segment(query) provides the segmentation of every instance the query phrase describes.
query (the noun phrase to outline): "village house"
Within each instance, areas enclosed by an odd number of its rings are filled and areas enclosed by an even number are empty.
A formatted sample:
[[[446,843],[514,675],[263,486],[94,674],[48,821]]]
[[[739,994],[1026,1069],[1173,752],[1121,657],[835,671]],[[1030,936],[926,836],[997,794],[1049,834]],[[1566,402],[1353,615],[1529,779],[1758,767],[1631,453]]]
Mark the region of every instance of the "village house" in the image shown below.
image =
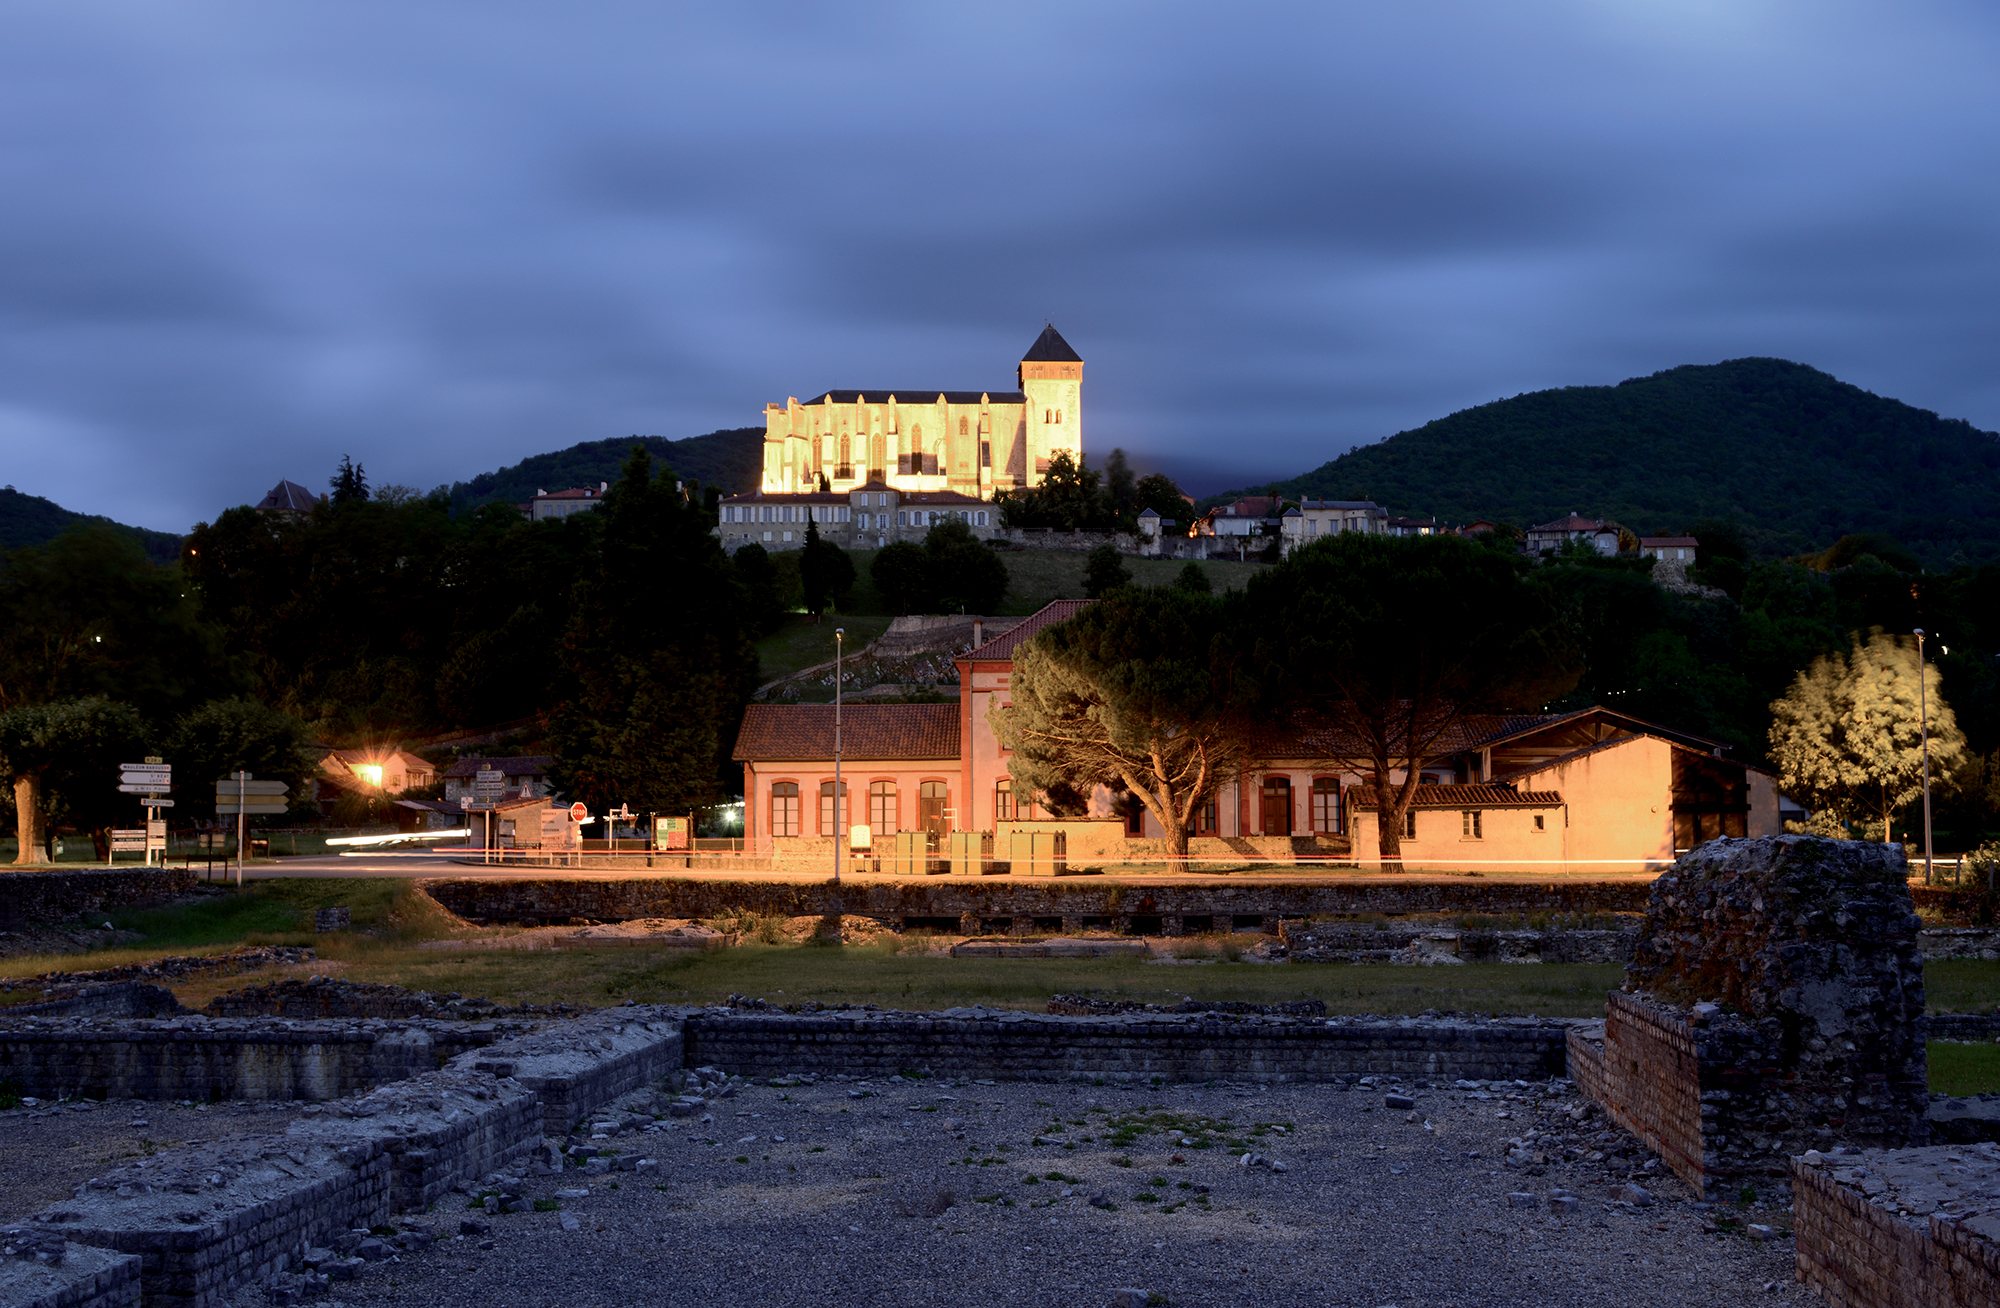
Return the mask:
[[[1283,510],[1280,523],[1284,552],[1288,555],[1298,548],[1330,535],[1346,533],[1384,534],[1388,531],[1390,519],[1385,509],[1371,500],[1317,500],[1308,498]]]
[[[1586,518],[1573,512],[1562,518],[1530,527],[1525,535],[1524,550],[1531,555],[1544,555],[1558,552],[1567,546],[1578,545],[1588,548],[1605,557],[1612,557],[1621,552],[1623,529],[1613,521],[1597,518]]]
[[[548,775],[555,759],[547,755],[525,756],[465,756],[456,760],[443,773],[445,804],[460,807],[461,801],[485,805],[497,803],[503,798],[541,798],[553,792]]]
[[[566,517],[598,508],[608,492],[608,483],[600,482],[596,488],[583,487],[549,491],[538,489],[535,496],[525,505],[520,506],[525,515],[536,522]]]
[[[753,542],[769,550],[797,549],[803,546],[809,525],[824,539],[843,548],[872,549],[903,541],[920,543],[934,525],[949,518],[963,522],[978,539],[991,539],[999,528],[999,511],[991,502],[952,491],[906,491],[875,480],[851,491],[773,494],[760,491],[727,497],[720,503],[716,530],[724,549],[731,552]]]
[[[1716,836],[1774,834],[1780,829],[1774,777],[1726,757],[1718,744],[1601,707],[1567,713],[1469,716],[1426,760],[1403,838],[1406,863],[1635,869],[1661,867],[1679,851]],[[1065,828],[1016,792],[989,714],[1008,701],[1015,652],[1038,631],[1075,615],[1089,600],[1058,601],[960,656],[957,704],[848,704],[843,711],[843,782],[856,803],[853,820],[834,810],[832,705],[752,705],[747,707],[733,756],[744,768],[745,846],[784,863],[830,863],[837,832],[861,827],[874,848],[898,832],[917,832],[938,852],[954,830],[994,834],[1001,849],[1011,832]],[[1356,765],[1356,745],[1310,723],[1262,727],[1249,765],[1223,783],[1191,824],[1194,857],[1374,860],[1381,800]],[[1089,819],[1073,829],[1110,856],[1158,854],[1164,834],[1144,806],[1099,790]]]

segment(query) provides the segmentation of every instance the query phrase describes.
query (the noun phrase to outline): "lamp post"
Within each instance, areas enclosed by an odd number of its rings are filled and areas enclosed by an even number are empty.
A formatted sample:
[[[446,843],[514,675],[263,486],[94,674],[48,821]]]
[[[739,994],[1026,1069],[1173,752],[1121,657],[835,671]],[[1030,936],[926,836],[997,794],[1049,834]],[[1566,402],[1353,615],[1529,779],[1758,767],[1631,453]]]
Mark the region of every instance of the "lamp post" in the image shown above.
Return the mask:
[[[837,887],[840,882],[843,846],[846,836],[841,772],[842,754],[842,672],[844,648],[844,628],[836,628],[836,670],[834,736],[834,780],[833,807],[835,834],[833,882]]]
[[[1920,737],[1922,748],[1925,885],[1931,884],[1933,873],[1932,825],[1927,724],[1927,692],[1924,662],[1925,631],[1920,628],[1914,631],[1917,641],[1920,700]]]

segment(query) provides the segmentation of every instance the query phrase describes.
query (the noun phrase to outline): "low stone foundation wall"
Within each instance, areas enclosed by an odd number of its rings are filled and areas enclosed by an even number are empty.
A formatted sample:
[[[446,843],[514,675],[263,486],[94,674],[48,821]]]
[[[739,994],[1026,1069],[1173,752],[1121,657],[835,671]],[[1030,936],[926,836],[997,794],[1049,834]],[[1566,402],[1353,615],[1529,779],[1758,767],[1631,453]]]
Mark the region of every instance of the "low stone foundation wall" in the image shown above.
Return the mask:
[[[1284,923],[1281,935],[1290,957],[1299,961],[1416,963],[1489,962],[1624,963],[1630,958],[1638,932],[1637,921],[1625,928],[1574,928],[1562,927],[1507,929],[1461,927],[1445,923],[1375,922],[1332,922]]]
[[[1562,1074],[1565,1023],[1537,1020],[1200,1018],[1146,1015],[1104,1018],[1072,1018],[1013,1012],[956,1010],[936,1015],[855,1012],[802,1014],[703,1011],[689,1016],[685,1028],[688,1062],[749,1076],[801,1072],[885,1075],[903,1071],[1006,1080],[1129,1079],[1313,1082],[1361,1074],[1390,1074],[1429,1079],[1545,1079]]]
[[[838,888],[844,913],[872,917],[898,929],[926,925],[950,930],[1068,932],[1097,929],[1165,934],[1247,928],[1275,930],[1278,920],[1339,916],[1459,913],[1567,915],[1640,912],[1650,891],[1645,882],[1495,883],[1480,880],[1306,883],[1259,877],[1238,883],[1201,882],[1130,885],[1091,876],[1028,882],[937,877],[920,881],[853,883]],[[830,885],[637,876],[613,880],[552,877],[529,879],[439,879],[421,885],[449,911],[481,924],[548,925],[647,918],[709,918],[740,910],[783,917],[826,913],[834,890]]]
[[[32,1017],[65,1018],[135,1018],[178,1014],[185,1011],[168,989],[146,982],[123,981],[87,986],[74,993],[57,998],[0,1007],[0,1022]]]
[[[150,905],[192,892],[198,882],[188,869],[132,868],[128,869],[82,869],[71,871],[0,871],[0,930],[14,930],[29,926],[50,924],[112,909]]]
[[[450,1058],[524,1029],[520,1023],[284,1022],[183,1017],[110,1023],[85,1019],[36,1019],[0,1024],[0,1077],[22,1094],[46,1098],[82,1097],[157,1100],[329,1100],[436,1069]]]
[[[2000,1301],[2000,1145],[1977,1145],[1803,1156],[1792,1164],[1797,1276],[1836,1308],[1989,1308]]]
[[[141,1260],[135,1256],[75,1244],[21,1227],[0,1228],[0,1302],[12,1308],[138,1308],[141,1302]]]
[[[678,1017],[660,1009],[608,1010],[579,1021],[512,1040],[462,1060],[460,1065],[494,1077],[511,1077],[533,1092],[541,1106],[545,1134],[560,1135],[597,1107],[632,1090],[679,1072],[684,1064],[683,1029]]]
[[[304,1247],[325,1243],[342,1231],[381,1224],[390,1214],[389,1154],[378,1142],[357,1141],[338,1148],[287,1139],[209,1145],[173,1151],[121,1167],[84,1185],[73,1200],[37,1215],[32,1225],[69,1241],[139,1255],[145,1303],[219,1308],[234,1289],[284,1272]]]
[[[1700,1191],[1713,1165],[1705,1147],[1701,1070],[1693,1027],[1684,1014],[1629,994],[1615,993],[1608,998],[1600,1045],[1590,1049],[1588,1037],[1579,1032],[1571,1042],[1571,1078],[1618,1123],[1652,1149],[1676,1174]],[[1576,1053],[1579,1043],[1585,1046],[1580,1058]]]

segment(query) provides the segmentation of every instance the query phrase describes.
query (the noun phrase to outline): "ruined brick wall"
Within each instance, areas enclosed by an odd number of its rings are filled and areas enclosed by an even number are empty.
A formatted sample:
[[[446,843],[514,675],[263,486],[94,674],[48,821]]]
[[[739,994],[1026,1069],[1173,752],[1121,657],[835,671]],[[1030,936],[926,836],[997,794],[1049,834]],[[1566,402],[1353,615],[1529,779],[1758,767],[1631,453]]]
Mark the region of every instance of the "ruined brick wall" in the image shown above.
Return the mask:
[[[49,1098],[74,1097],[211,1101],[215,1100],[332,1099],[437,1068],[444,1060],[520,1029],[518,1024],[343,1022],[267,1022],[187,1017],[137,1021],[35,1020],[0,1024],[0,1077],[19,1093]]]
[[[1835,1308],[1989,1308],[2000,1301],[2000,1145],[1804,1156],[1792,1165],[1797,1275]]]
[[[1566,1024],[1539,1020],[1462,1021],[1409,1019],[1192,1018],[1180,1015],[1078,1018],[987,1011],[967,1014],[836,1013],[820,1014],[705,1012],[690,1015],[685,1026],[688,1062],[747,1075],[811,1072],[885,1075],[911,1069],[944,1075],[1020,1080],[1112,1079],[1318,1081],[1356,1074],[1385,1073],[1440,1079],[1544,1079],[1561,1073]]]
[[[1624,990],[1607,1007],[1601,1090],[1606,1109],[1693,1184],[1711,1188],[1744,1176],[1782,1175],[1790,1155],[1837,1144],[1898,1146],[1923,1142],[1928,1098],[1921,953],[1900,850],[1879,845],[1784,836],[1713,842],[1684,857],[1655,884]]]
[[[151,905],[193,892],[197,884],[194,874],[187,869],[133,868],[125,869],[83,869],[72,871],[0,871],[0,930],[14,930],[29,926],[56,923],[113,909]]]

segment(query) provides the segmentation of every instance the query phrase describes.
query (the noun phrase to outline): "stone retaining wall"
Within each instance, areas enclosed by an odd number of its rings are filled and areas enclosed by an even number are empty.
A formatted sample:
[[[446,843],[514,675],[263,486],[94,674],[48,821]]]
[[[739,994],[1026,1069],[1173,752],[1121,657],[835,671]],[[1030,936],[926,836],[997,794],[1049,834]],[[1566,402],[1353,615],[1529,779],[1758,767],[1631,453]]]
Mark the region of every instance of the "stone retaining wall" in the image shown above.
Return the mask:
[[[941,1075],[1015,1080],[1132,1079],[1310,1082],[1371,1073],[1435,1079],[1544,1079],[1562,1074],[1565,1023],[1528,1019],[1493,1020],[1209,1018],[1145,1015],[1105,1018],[1072,1018],[1013,1012],[955,1010],[937,1015],[851,1012],[808,1014],[706,1011],[690,1015],[685,1026],[688,1061],[748,1076],[800,1072],[884,1075],[909,1070]]]
[[[156,904],[194,891],[197,881],[188,869],[143,868],[81,869],[70,871],[0,871],[0,930],[14,930],[29,926],[50,924],[118,908]]]
[[[974,933],[985,930],[1073,932],[1089,928],[1173,934],[1169,922],[1186,931],[1275,928],[1281,918],[1452,913],[1567,915],[1640,912],[1650,891],[1645,882],[1498,883],[1467,879],[1396,882],[1297,882],[1260,876],[1237,883],[1199,882],[1131,885],[1094,877],[1002,882],[941,877],[912,882],[844,884],[838,891],[844,913],[876,918],[893,927],[948,923]],[[785,917],[826,913],[833,893],[829,884],[769,883],[653,876],[592,880],[554,876],[532,879],[443,879],[423,882],[421,886],[449,911],[481,924],[547,925],[646,918],[709,918],[740,910]]]
[[[328,1100],[436,1069],[447,1059],[522,1029],[521,1023],[281,1022],[184,1017],[111,1023],[81,1019],[35,1019],[0,1024],[0,1077],[21,1094],[47,1098],[81,1097],[156,1100]]]
[[[0,1022],[32,1017],[121,1018],[152,1017],[185,1012],[170,990],[148,982],[122,981],[84,987],[74,993],[57,998],[0,1007]]]
[[[2000,1147],[1985,1145],[1805,1156],[1792,1163],[1797,1276],[1836,1308],[1989,1308],[2000,1301]]]
[[[1609,997],[1599,1045],[1593,1050],[1581,1032],[1571,1039],[1569,1068],[1572,1078],[1616,1123],[1635,1134],[1687,1183],[1701,1190],[1715,1160],[1708,1159],[1704,1141],[1703,1086],[1693,1027],[1685,1015],[1633,995],[1616,993]],[[1586,1045],[1579,1058],[1578,1044]]]

